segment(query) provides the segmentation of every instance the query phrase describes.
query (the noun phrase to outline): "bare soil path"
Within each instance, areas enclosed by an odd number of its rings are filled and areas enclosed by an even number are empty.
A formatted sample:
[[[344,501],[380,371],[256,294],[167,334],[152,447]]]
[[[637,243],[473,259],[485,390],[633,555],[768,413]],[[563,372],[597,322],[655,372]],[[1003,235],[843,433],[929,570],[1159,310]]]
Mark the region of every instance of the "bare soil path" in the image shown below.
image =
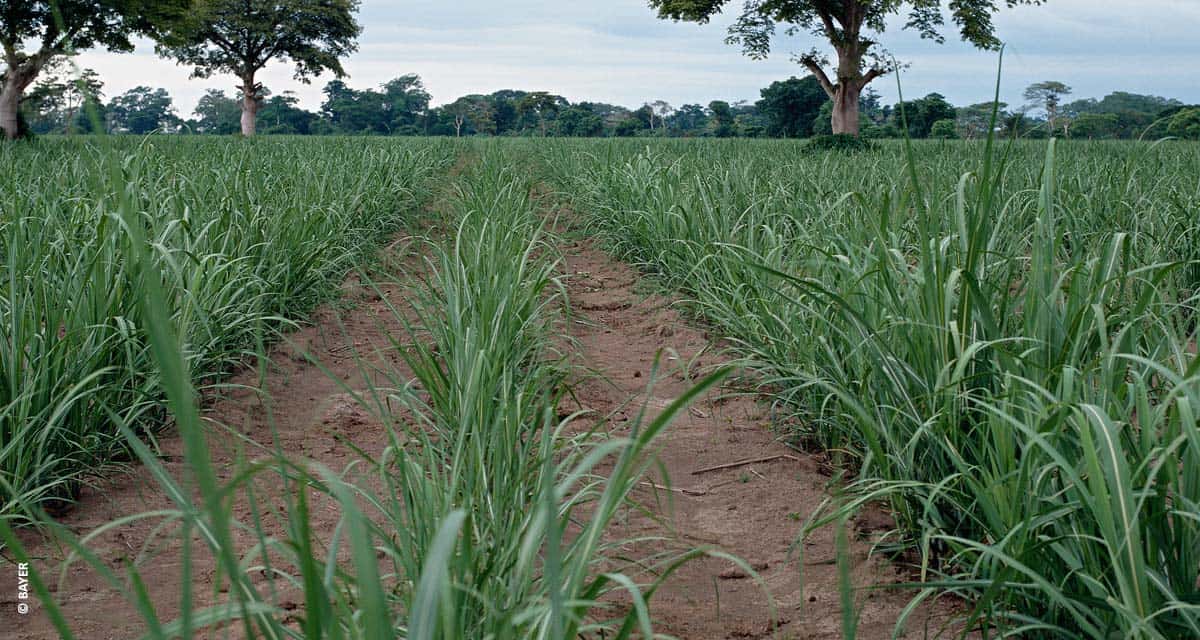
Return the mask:
[[[774,619],[769,597],[756,582],[730,562],[711,557],[685,565],[654,597],[650,611],[666,625],[663,631],[684,639],[755,638],[842,638],[834,530],[822,531],[805,542],[802,568],[793,550],[801,523],[826,497],[830,479],[817,459],[786,448],[771,434],[766,407],[754,398],[725,391],[713,392],[676,420],[660,439],[658,456],[668,477],[653,480],[667,491],[646,485],[639,496],[644,504],[657,505],[666,522],[635,516],[619,534],[631,536],[666,536],[678,550],[708,545],[747,560],[759,572],[776,604]],[[683,318],[670,298],[647,293],[639,272],[604,253],[593,239],[570,241],[561,248],[574,314],[571,333],[579,345],[579,364],[596,373],[576,386],[577,404],[603,414],[613,414],[616,433],[645,406],[650,417],[685,392],[702,373],[726,362],[704,328]],[[889,638],[912,592],[859,591],[859,638]],[[851,542],[855,586],[899,583],[903,577],[888,561],[869,556],[870,544],[859,539]],[[908,637],[922,637],[939,629],[926,609],[913,616]],[[653,362],[662,353],[658,380],[649,388]],[[632,550],[635,557],[665,550],[659,545]],[[747,460],[763,461],[697,473],[702,470]],[[880,523],[858,522],[860,533]]]

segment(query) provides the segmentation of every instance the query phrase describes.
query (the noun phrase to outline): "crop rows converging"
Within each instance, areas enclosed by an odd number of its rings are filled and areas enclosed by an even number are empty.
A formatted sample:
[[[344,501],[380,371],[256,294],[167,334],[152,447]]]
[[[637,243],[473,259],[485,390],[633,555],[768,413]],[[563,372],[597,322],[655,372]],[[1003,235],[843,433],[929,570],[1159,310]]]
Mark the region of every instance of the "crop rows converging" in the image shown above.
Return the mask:
[[[853,513],[883,505],[896,527],[874,547],[896,564],[913,602],[894,613],[896,632],[938,602],[952,613],[938,633],[1009,637],[1200,638],[1200,365],[1196,357],[1200,254],[1200,146],[1183,142],[895,141],[860,151],[817,151],[789,141],[733,140],[213,140],[152,138],[43,141],[0,149],[0,330],[0,543],[18,558],[29,541],[11,526],[38,523],[124,596],[149,638],[190,637],[206,629],[269,638],[508,638],[653,637],[658,628],[652,597],[685,562],[706,554],[754,569],[714,548],[633,558],[629,524],[637,487],[673,490],[653,477],[656,440],[681,410],[726,379],[728,359],[737,358],[737,389],[767,402],[778,436],[800,451],[825,452],[836,472],[824,504],[797,517],[795,549],[824,527],[837,528],[843,637],[857,635],[845,529]],[[567,412],[577,360],[562,252],[570,234],[597,236],[608,251],[687,298],[681,306],[721,337],[719,364],[663,408],[611,429],[602,415]],[[270,442],[247,443],[247,457],[218,462],[204,403],[240,369],[271,366],[266,353],[341,293],[351,272],[382,315],[382,363],[355,352],[362,380],[337,380],[377,426],[382,446],[355,450],[342,469]],[[114,465],[142,465],[169,506],[76,537],[49,518]],[[152,584],[137,562],[114,568],[89,545],[132,520],[161,521],[154,533],[181,541],[177,584]],[[170,472],[155,446],[165,427],[177,431],[186,473]],[[45,574],[31,579],[58,634],[72,636]],[[190,577],[201,572],[211,585],[194,594]],[[567,205],[570,231],[549,214]],[[164,596],[183,606],[162,620]]]

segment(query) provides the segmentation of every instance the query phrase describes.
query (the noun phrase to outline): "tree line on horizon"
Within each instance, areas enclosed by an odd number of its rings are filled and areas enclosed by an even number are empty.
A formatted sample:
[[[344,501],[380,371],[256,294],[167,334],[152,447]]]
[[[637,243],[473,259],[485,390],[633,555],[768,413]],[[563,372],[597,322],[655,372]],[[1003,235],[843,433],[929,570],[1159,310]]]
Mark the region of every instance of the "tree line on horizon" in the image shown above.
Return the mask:
[[[814,76],[777,81],[762,89],[758,101],[673,105],[659,99],[636,109],[599,102],[572,102],[559,95],[541,91],[506,90],[465,96],[436,108],[420,77],[409,73],[375,88],[355,89],[339,78],[331,81],[323,89],[324,99],[317,111],[303,109],[292,92],[275,95],[259,84],[255,109],[259,133],[293,135],[624,137],[703,137],[800,138],[833,133],[831,114],[834,106]],[[179,115],[167,90],[142,85],[105,101],[100,77],[90,69],[75,73],[63,62],[42,77],[22,104],[22,115],[31,133],[164,133],[232,135],[243,131],[244,96],[210,88],[187,118]],[[1063,100],[1072,90],[1061,82],[1050,81],[1034,84],[1024,93],[1028,101],[1016,108],[1000,103],[997,131],[1007,135],[1101,139],[1130,139],[1148,134],[1200,139],[1200,109],[1169,98],[1118,91],[1099,99]],[[860,95],[861,134],[869,138],[980,138],[992,127],[992,102],[955,107],[938,93],[896,104],[884,104],[879,94],[869,88]]]

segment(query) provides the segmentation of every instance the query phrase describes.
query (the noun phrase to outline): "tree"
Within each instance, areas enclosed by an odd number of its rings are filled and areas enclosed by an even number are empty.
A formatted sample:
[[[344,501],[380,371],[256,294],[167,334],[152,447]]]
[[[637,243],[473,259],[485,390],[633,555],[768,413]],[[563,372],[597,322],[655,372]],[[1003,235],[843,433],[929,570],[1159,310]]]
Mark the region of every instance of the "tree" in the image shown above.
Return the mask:
[[[197,133],[225,135],[230,135],[238,132],[240,125],[241,106],[238,100],[230,97],[223,91],[215,89],[209,89],[199,100],[193,112],[196,117],[194,124]]]
[[[706,126],[708,121],[708,115],[704,107],[698,104],[685,104],[678,109],[670,118],[669,126],[685,135],[692,135],[703,130]]]
[[[58,0],[52,3],[45,0],[3,0],[0,4],[0,44],[3,48],[4,71],[0,76],[0,129],[9,140],[22,135],[19,110],[26,91],[44,69],[57,58],[78,51],[98,47],[113,51],[128,52],[133,50],[132,35],[156,36],[160,25],[179,16],[190,0]]]
[[[649,124],[651,130],[655,130],[655,120],[657,119],[660,124],[665,129],[666,118],[674,111],[674,107],[665,101],[661,100],[657,100],[643,105],[648,111],[650,118]]]
[[[768,126],[768,122],[766,117],[756,112],[746,112],[735,115],[734,130],[737,136],[751,138],[759,138],[767,135]]]
[[[1109,113],[1085,113],[1075,118],[1071,125],[1071,137],[1092,139],[1113,137],[1117,134],[1119,123],[1118,115]]]
[[[443,109],[454,117],[455,137],[461,137],[464,126],[469,124],[476,133],[494,133],[495,124],[492,114],[493,109],[492,103],[486,96],[478,95],[463,96]]]
[[[273,96],[263,102],[258,113],[258,119],[265,126],[264,133],[275,134],[307,135],[313,133],[313,128],[319,118],[316,114],[298,107],[299,100],[294,93],[287,91],[280,95]]]
[[[827,102],[827,97],[818,80],[813,76],[808,76],[802,79],[792,78],[785,81],[777,81],[761,91],[761,99],[756,105],[767,120],[767,131],[768,135],[792,138],[812,136],[812,124],[819,114],[823,104]]]
[[[906,28],[916,29],[922,38],[943,42],[940,28],[945,24],[944,3],[963,39],[984,49],[996,49],[1000,43],[994,32],[992,17],[1000,0],[850,0],[745,0],[742,13],[730,28],[727,42],[741,46],[746,54],[755,59],[765,58],[770,52],[772,40],[779,24],[787,25],[785,31],[789,35],[807,31],[827,41],[837,53],[837,64],[832,75],[826,72],[827,59],[815,49],[796,58],[817,78],[833,105],[831,125],[835,133],[859,134],[859,99],[864,87],[892,69],[885,52],[876,48],[880,34],[885,31],[889,16],[907,12]],[[651,7],[657,10],[660,18],[706,23],[733,0],[650,0]],[[1009,7],[1025,4],[1040,4],[1043,0],[1002,0]]]
[[[718,100],[710,102],[708,109],[711,114],[710,123],[712,134],[717,137],[730,137],[735,135],[735,127],[736,117],[731,106],[728,102]]]
[[[547,136],[548,123],[560,110],[569,105],[565,98],[542,91],[527,94],[519,101],[517,110],[522,116],[529,115],[535,116],[543,137]]]
[[[992,126],[993,113],[997,114],[997,124],[1002,124],[1002,116],[997,112],[1001,112],[1009,106],[1005,103],[994,103],[988,102],[971,105],[957,109],[957,122],[958,129],[962,137],[969,139],[984,137],[988,134]]]
[[[356,50],[355,41],[361,30],[354,17],[360,0],[203,0],[184,18],[174,22],[157,48],[160,54],[194,67],[192,77],[205,78],[221,72],[235,74],[241,81],[242,107],[241,130],[246,137],[255,135],[257,112],[262,100],[261,87],[255,80],[257,73],[272,59],[287,59],[295,64],[295,78],[303,83],[325,71],[330,71],[340,78],[346,76],[339,59]]]
[[[822,105],[817,116],[812,123],[812,130],[814,135],[831,135],[833,132],[832,124],[833,102],[827,99]]]
[[[419,76],[415,74],[407,74],[386,83],[382,86],[383,125],[387,134],[416,135],[420,133],[418,125],[422,118],[427,114],[431,98]]]
[[[369,128],[369,119],[365,114],[359,98],[359,93],[350,87],[340,79],[335,79],[326,84],[323,90],[325,98],[321,106],[321,114],[334,130],[345,133],[359,133]]]
[[[1052,136],[1057,130],[1057,119],[1059,108],[1063,97],[1072,93],[1072,89],[1064,83],[1057,81],[1045,81],[1028,86],[1024,94],[1025,99],[1033,105],[1045,110],[1050,133]]]
[[[519,128],[521,116],[518,109],[519,102],[528,94],[524,91],[510,90],[502,90],[494,93],[489,97],[492,103],[492,109],[497,135],[514,132]]]
[[[1194,140],[1200,140],[1200,107],[1195,108],[1187,108],[1179,111],[1170,119],[1167,129],[1169,135],[1185,139]]]
[[[49,64],[43,71],[40,78],[28,91],[22,105],[22,109],[33,133],[48,133],[56,130],[67,134],[87,127],[81,120],[81,113],[86,109],[88,114],[95,115],[102,95],[103,83],[97,73],[89,68],[76,71],[68,56],[62,56]]]
[[[1158,96],[1137,94],[1118,91],[1105,96],[1102,100],[1088,99],[1078,100],[1062,106],[1059,112],[1070,117],[1074,117],[1085,114],[1114,114],[1124,112],[1134,112],[1149,115],[1156,115],[1169,108],[1183,105],[1180,101]]]
[[[1180,101],[1158,96],[1137,94],[1117,91],[1110,94],[1100,100],[1090,99],[1077,100],[1062,106],[1059,110],[1060,117],[1071,118],[1070,128],[1073,137],[1104,137],[1135,138],[1147,133],[1149,128],[1161,119],[1166,111],[1184,107]],[[1081,122],[1087,127],[1093,127],[1080,134],[1077,129]],[[1151,135],[1162,135],[1166,132],[1157,126]],[[1087,117],[1100,115],[1113,117],[1099,120]],[[1102,132],[1094,127],[1103,123]]]
[[[109,124],[113,131],[142,135],[148,134],[160,129],[165,129],[177,121],[174,111],[173,102],[166,90],[161,88],[155,89],[144,86],[139,86],[113,98],[108,107]]]
[[[941,120],[955,120],[957,114],[956,110],[941,94],[931,93],[923,98],[898,104],[894,110],[897,115],[902,114],[907,124],[909,135],[914,138],[926,138],[930,136],[934,124]]]
[[[582,103],[567,108],[558,116],[558,131],[560,135],[574,137],[598,137],[604,134],[604,119],[594,111],[590,103]]]
[[[618,137],[632,137],[638,135],[638,133],[646,129],[645,122],[635,117],[630,116],[617,123],[614,128],[614,135]]]
[[[1032,131],[1032,123],[1030,119],[1022,109],[1014,112],[1005,112],[1003,120],[1005,130],[1012,137],[1021,137],[1029,135]]]
[[[933,123],[930,132],[930,137],[938,139],[958,139],[956,121],[952,119],[942,119]]]

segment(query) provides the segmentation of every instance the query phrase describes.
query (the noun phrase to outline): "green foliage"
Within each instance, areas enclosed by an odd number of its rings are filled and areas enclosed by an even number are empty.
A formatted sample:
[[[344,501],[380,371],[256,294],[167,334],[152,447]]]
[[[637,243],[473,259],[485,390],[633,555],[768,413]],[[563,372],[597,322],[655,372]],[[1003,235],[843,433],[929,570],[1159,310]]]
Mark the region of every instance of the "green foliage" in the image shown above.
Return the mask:
[[[1004,103],[985,102],[963,107],[957,109],[956,124],[963,137],[968,139],[985,138],[991,133],[994,126],[1002,126],[1005,110],[1008,105]]]
[[[833,107],[833,103],[827,100],[821,107],[816,118],[812,124],[812,131],[814,135],[821,136],[833,135],[832,121]]]
[[[480,95],[471,95],[460,98],[453,103],[444,107],[442,111],[454,118],[455,135],[458,136],[464,133],[487,134],[494,134],[496,125],[494,117],[492,104],[488,97]]]
[[[143,135],[174,126],[178,121],[171,97],[164,89],[139,86],[113,98],[107,107],[108,127],[110,131],[138,135]]]
[[[929,137],[939,139],[954,139],[958,138],[957,125],[955,119],[944,119],[934,122],[931,128]]]
[[[239,101],[229,97],[224,91],[213,89],[208,89],[198,102],[194,112],[197,117],[192,123],[192,130],[197,133],[224,135],[230,135],[236,133],[240,130],[241,105]]]
[[[1119,130],[1120,124],[1118,116],[1112,113],[1086,113],[1075,118],[1070,124],[1070,134],[1072,138],[1095,139],[1115,138]]]
[[[761,99],[757,104],[758,108],[768,119],[767,132],[772,136],[792,138],[809,137],[813,132],[813,125],[828,97],[814,76],[807,76],[803,79],[791,78],[785,81],[777,81],[761,91]]]
[[[648,130],[648,125],[639,119],[631,117],[622,120],[617,124],[614,130],[614,135],[618,137],[632,137],[638,135],[640,131]]]
[[[809,139],[802,148],[808,152],[854,152],[869,151],[874,148],[873,143],[863,137],[846,134],[830,134],[828,135],[816,135]]]
[[[1030,102],[1031,106],[1042,109],[1046,115],[1049,135],[1061,135],[1058,119],[1059,110],[1063,97],[1071,94],[1073,89],[1060,81],[1044,81],[1033,84],[1026,88],[1023,96]]]
[[[873,124],[869,124],[863,127],[861,133],[860,137],[869,140],[879,139],[900,138],[904,136],[895,125],[889,123],[881,125]]]
[[[380,90],[355,90],[341,80],[334,80],[328,83],[324,89],[325,99],[321,107],[321,113],[324,117],[330,133],[357,135],[415,135],[421,131],[431,98],[418,75],[406,75],[384,84]]]
[[[547,136],[550,122],[556,118],[560,111],[570,104],[565,98],[542,91],[526,94],[517,104],[517,112],[519,116],[530,118],[536,123],[542,137]]]
[[[825,18],[836,19],[843,29],[857,23],[867,28],[860,34],[864,41],[868,40],[867,30],[878,33],[885,32],[889,16],[906,14],[906,27],[917,31],[922,38],[941,41],[945,38],[939,32],[945,21],[942,1],[907,2],[896,0],[875,0],[857,3],[856,19],[848,17],[851,9],[840,4],[817,2],[810,0],[752,0],[744,5],[741,16],[730,31],[730,43],[739,44],[750,54],[763,57],[769,52],[771,39],[778,23],[793,25],[802,31],[818,31],[832,40],[838,33],[827,33],[822,22]],[[997,49],[1001,41],[995,36],[992,15],[997,9],[993,0],[961,0],[948,3],[948,10],[963,39],[980,47]],[[732,0],[650,0],[650,6],[658,11],[660,18],[706,22],[722,11]],[[1040,0],[1005,0],[1006,6],[1013,7],[1022,4],[1038,4]]]
[[[148,321],[139,308],[150,272],[168,295],[171,321],[186,349],[188,371],[194,380],[214,380],[241,362],[258,329],[284,326],[331,293],[346,271],[397,223],[396,208],[410,208],[422,196],[433,173],[449,164],[446,149],[315,139],[245,146],[212,139],[106,138],[84,142],[72,139],[46,140],[34,147],[1,147],[0,158],[9,169],[0,178],[0,255],[5,256],[0,291],[0,449],[0,516],[25,516],[45,498],[71,498],[89,472],[122,454],[124,440],[116,425],[149,432],[162,423],[166,407],[162,381],[147,347]],[[151,263],[136,269],[124,258],[130,248],[125,225],[114,209],[116,201],[126,201],[150,240]],[[115,165],[119,180],[108,177]]]
[[[1185,139],[1194,140],[1200,140],[1200,108],[1191,108],[1182,110],[1175,114],[1169,121],[1167,132],[1169,135]]]
[[[557,123],[557,131],[559,135],[570,137],[597,137],[602,136],[605,130],[605,124],[603,119],[586,106],[582,105],[575,105],[564,110],[559,116]]]
[[[955,121],[957,114],[956,110],[941,94],[932,93],[923,98],[897,104],[893,111],[898,119],[897,123],[901,127],[906,122],[909,135],[913,138],[927,138],[931,136],[933,127],[938,121],[946,120]],[[904,122],[898,120],[902,117]]]
[[[695,135],[703,131],[707,127],[709,116],[705,108],[698,104],[684,104],[673,114],[668,118],[668,127],[673,130],[683,135]]]
[[[261,125],[260,129],[262,133],[281,135],[308,135],[316,132],[316,127],[319,117],[315,114],[298,107],[299,100],[293,93],[285,92],[280,95],[271,96],[263,101],[258,112],[258,119]]]
[[[53,60],[39,75],[38,81],[30,88],[21,104],[22,111],[33,134],[59,133],[71,134],[90,130],[91,118],[102,110],[103,84],[98,74],[93,69],[77,69],[72,58],[63,56]]]
[[[920,602],[946,593],[966,601],[964,629],[983,625],[991,637],[1194,638],[1200,629],[1200,528],[1194,515],[1200,507],[1200,374],[1194,352],[1200,285],[1200,225],[1195,216],[1200,158],[1196,144],[1076,143],[1060,147],[1018,141],[1004,148],[953,143],[882,143],[872,157],[798,154],[790,144],[724,141],[702,148],[667,144],[610,146],[606,162],[595,162],[594,148],[562,142],[546,150],[545,168],[621,255],[660,273],[668,283],[682,289],[743,355],[801,438],[847,456],[854,472],[849,503],[832,504],[807,529],[835,523],[863,504],[886,500],[900,525],[890,541],[920,556],[921,580],[910,586]]]
[[[204,0],[180,18],[171,22],[156,48],[159,54],[193,67],[193,77],[206,78],[218,73],[230,73],[241,79],[242,98],[249,101],[245,109],[253,109],[256,101],[264,97],[254,76],[273,59],[287,59],[294,65],[296,79],[305,81],[328,70],[339,78],[345,75],[340,59],[357,50],[356,39],[361,30],[354,17],[360,0]]]
[[[1183,106],[1178,100],[1158,96],[1137,94],[1126,92],[1116,91],[1099,100],[1093,99],[1078,100],[1062,106],[1062,111],[1066,114],[1072,116],[1087,114],[1115,114],[1131,112],[1150,116],[1156,115],[1169,108]]]
[[[102,47],[112,51],[133,51],[133,35],[157,35],[162,25],[179,17],[191,4],[189,0],[61,0],[50,2],[41,0],[5,0],[0,10],[0,48],[3,52],[3,71],[0,75],[0,118],[0,130],[9,140],[29,134],[20,106],[25,92],[45,68],[54,64],[64,56],[95,47]],[[34,42],[37,48],[27,52],[26,47]]]
[[[354,18],[359,0],[272,0],[249,2],[241,0],[206,0],[197,4],[181,18],[170,23],[157,48],[160,54],[194,67],[193,76],[208,77],[216,73],[229,73],[242,78],[259,70],[276,57],[288,59],[294,64],[297,78],[308,78],[329,70],[341,78],[344,74],[340,59],[356,50],[355,40],[361,30]]]
[[[735,123],[736,117],[730,104],[724,101],[717,100],[711,102],[708,107],[709,111],[711,115],[709,128],[711,135],[719,138],[730,137],[736,134]]]
[[[41,0],[6,0],[0,15],[0,43],[14,54],[4,61],[11,71],[28,62],[37,62],[40,66],[49,63],[54,57],[95,47],[102,47],[111,51],[128,52],[133,50],[132,35],[156,35],[165,24],[180,17],[192,6],[190,0],[58,0],[52,3]],[[24,52],[24,45],[37,42],[41,48],[34,52]]]
[[[756,59],[767,58],[780,25],[787,36],[805,33],[816,35],[833,47],[837,54],[836,73],[825,69],[830,66],[828,58],[815,48],[797,58],[816,78],[828,97],[852,111],[860,109],[857,100],[864,88],[893,69],[893,62],[887,53],[879,49],[882,33],[887,29],[889,18],[900,14],[907,17],[904,28],[917,31],[922,38],[942,42],[947,12],[957,26],[963,40],[985,49],[999,49],[1000,42],[994,33],[993,14],[1000,9],[996,0],[955,0],[945,3],[940,0],[868,0],[849,2],[823,2],[811,0],[745,0],[740,15],[729,28],[727,43],[741,46],[745,54]],[[659,18],[707,23],[730,4],[732,0],[650,0],[650,7],[658,11]],[[1042,0],[1005,0],[1005,6],[1040,4]],[[858,135],[857,125],[847,125],[851,130],[837,132]]]

